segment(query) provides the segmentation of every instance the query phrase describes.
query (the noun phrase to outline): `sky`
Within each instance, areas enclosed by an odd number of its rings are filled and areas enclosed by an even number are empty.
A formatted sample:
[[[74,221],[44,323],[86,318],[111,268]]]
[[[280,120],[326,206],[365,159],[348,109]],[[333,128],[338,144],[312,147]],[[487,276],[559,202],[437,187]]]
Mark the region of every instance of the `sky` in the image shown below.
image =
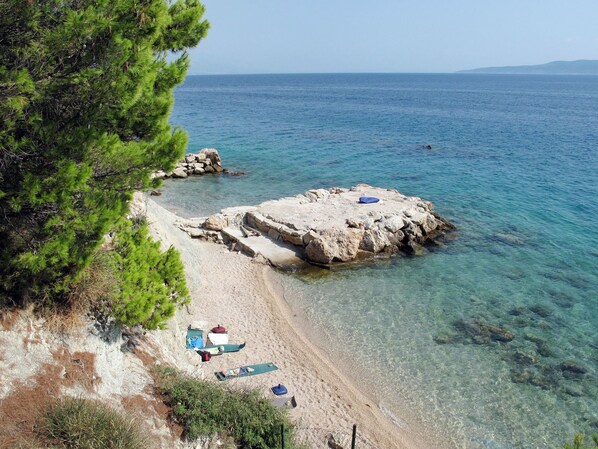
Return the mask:
[[[463,69],[493,66],[539,64],[555,60],[598,59],[598,0],[303,0],[203,0],[206,10],[205,16],[212,25],[207,37],[191,52],[191,74],[297,73],[398,72],[422,73],[429,72],[451,72]]]

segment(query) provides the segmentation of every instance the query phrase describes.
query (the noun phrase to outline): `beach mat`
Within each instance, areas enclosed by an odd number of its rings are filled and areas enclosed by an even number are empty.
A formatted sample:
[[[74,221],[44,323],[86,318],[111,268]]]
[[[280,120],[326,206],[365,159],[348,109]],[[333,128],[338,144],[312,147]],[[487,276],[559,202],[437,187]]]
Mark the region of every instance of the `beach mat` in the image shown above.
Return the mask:
[[[270,402],[274,407],[285,410],[289,410],[294,408],[297,407],[297,403],[294,395],[291,397],[280,397],[270,400]]]
[[[267,363],[252,365],[248,365],[237,368],[216,372],[215,373],[218,380],[223,381],[234,378],[251,376],[261,374],[279,369],[271,362]]]
[[[186,338],[186,349],[199,349],[203,348],[204,344],[203,335],[203,331],[199,329],[188,328]]]
[[[217,333],[211,332],[207,334],[212,346],[218,346],[228,344],[229,340],[229,336],[228,333]]]
[[[245,347],[246,343],[240,344],[234,344],[212,345],[206,346],[197,351],[208,352],[212,355],[219,355],[224,353],[233,352],[238,352]]]

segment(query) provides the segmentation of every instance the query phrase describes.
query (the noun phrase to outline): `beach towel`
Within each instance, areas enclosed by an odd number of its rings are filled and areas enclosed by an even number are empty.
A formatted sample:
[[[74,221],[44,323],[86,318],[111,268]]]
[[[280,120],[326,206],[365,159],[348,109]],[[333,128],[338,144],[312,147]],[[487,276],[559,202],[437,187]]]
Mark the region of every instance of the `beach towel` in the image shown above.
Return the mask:
[[[203,331],[199,329],[187,328],[186,345],[186,349],[201,349],[204,345],[203,335]]]
[[[218,355],[223,353],[232,352],[237,352],[245,347],[246,343],[240,344],[233,344],[213,345],[209,345],[202,348],[201,351],[210,352],[211,355]]]
[[[279,369],[272,362],[267,363],[252,365],[242,366],[242,367],[215,372],[215,374],[219,381],[223,381],[234,378],[251,376],[261,374]]]
[[[228,344],[229,340],[229,335],[226,333],[217,333],[211,332],[208,334],[208,338],[213,346],[216,346]]]

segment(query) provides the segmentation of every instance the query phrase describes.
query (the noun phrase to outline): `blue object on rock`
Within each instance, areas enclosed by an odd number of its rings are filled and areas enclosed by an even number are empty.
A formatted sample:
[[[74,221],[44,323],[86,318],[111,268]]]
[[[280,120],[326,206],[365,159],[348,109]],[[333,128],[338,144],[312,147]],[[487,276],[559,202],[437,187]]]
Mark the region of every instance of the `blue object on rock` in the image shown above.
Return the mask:
[[[282,384],[278,384],[278,385],[271,388],[271,390],[274,394],[278,396],[286,394],[288,392],[287,388],[283,385]]]
[[[359,198],[359,203],[365,204],[376,203],[380,201],[379,199],[380,198],[363,196]]]

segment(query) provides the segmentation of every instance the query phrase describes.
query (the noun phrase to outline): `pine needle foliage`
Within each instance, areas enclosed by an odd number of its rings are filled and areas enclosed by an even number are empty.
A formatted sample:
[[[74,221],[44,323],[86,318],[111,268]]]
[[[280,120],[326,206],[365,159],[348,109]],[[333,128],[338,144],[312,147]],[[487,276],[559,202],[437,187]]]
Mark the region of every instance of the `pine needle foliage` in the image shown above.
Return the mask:
[[[117,292],[110,306],[112,316],[122,324],[130,326],[140,325],[146,329],[164,328],[166,320],[173,315],[177,307],[188,303],[190,299],[184,274],[184,268],[179,255],[175,248],[171,247],[164,252],[160,251],[160,243],[152,240],[146,222],[124,220],[115,232],[115,248],[110,254],[114,264],[114,272],[117,279]]]
[[[150,174],[159,169],[170,169],[183,154],[188,139],[182,129],[172,129],[167,120],[173,104],[173,88],[183,81],[189,62],[186,50],[194,46],[206,35],[209,25],[202,17],[205,8],[196,0],[0,0],[0,304],[10,301],[17,303],[44,298],[54,301],[67,297],[69,286],[89,263],[104,236],[124,215],[133,191],[152,186]]]

